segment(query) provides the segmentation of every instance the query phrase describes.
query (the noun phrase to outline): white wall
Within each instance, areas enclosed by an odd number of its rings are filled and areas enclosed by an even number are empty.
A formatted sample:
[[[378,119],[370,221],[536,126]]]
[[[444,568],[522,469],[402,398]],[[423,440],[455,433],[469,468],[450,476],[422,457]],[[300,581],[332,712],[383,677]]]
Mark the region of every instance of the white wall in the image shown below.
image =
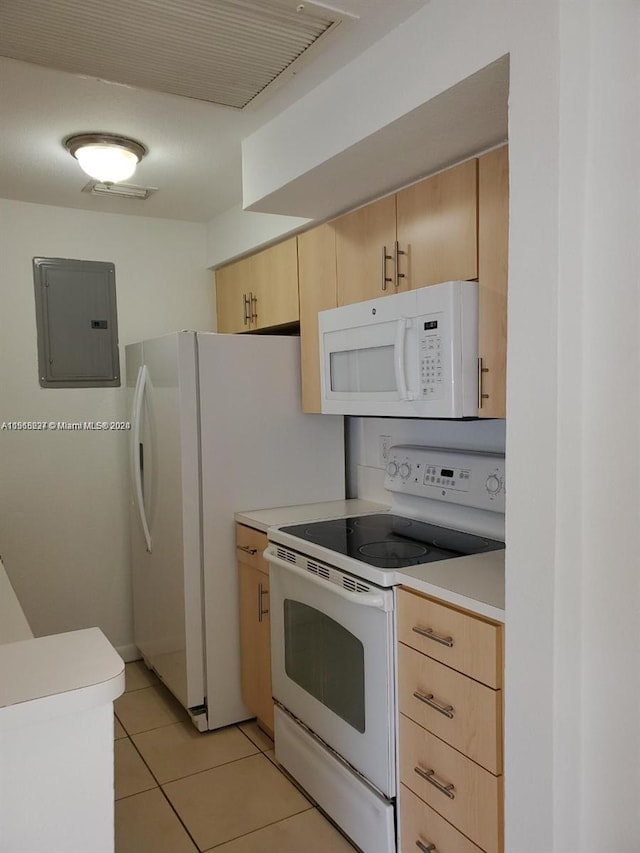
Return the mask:
[[[636,149],[640,130],[640,6],[630,0],[607,3],[563,4],[561,18],[560,261],[558,365],[558,527],[556,560],[555,683],[555,776],[557,787],[555,849],[623,853],[640,850],[640,742],[637,731],[640,696],[640,641],[637,630],[640,595],[638,556],[640,549],[640,488],[638,479],[640,440],[640,356],[638,271],[640,267],[640,168]]]
[[[207,226],[207,266],[211,268],[218,266],[232,259],[255,250],[259,247],[303,228],[310,221],[302,218],[267,214],[253,213],[238,206],[230,209],[209,222]]]
[[[0,362],[0,421],[43,421],[128,420],[126,388],[41,389],[38,379],[32,257],[43,256],[115,262],[121,369],[124,376],[124,344],[183,328],[215,329],[215,309],[210,273],[206,268],[206,227],[200,224],[87,212],[0,200],[0,338],[3,356]],[[128,527],[128,479],[127,454],[128,432],[15,432],[0,429],[0,549],[8,575],[36,636],[98,625],[117,648],[132,644]]]

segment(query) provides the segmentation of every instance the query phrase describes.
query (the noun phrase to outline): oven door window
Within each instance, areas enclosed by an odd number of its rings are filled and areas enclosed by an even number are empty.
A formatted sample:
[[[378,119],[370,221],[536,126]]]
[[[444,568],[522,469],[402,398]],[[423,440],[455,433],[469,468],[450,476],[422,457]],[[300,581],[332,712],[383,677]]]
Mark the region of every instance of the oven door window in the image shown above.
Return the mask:
[[[365,733],[365,674],[364,648],[361,641],[337,622],[322,612],[299,601],[284,599],[285,670],[288,677],[359,732]]]

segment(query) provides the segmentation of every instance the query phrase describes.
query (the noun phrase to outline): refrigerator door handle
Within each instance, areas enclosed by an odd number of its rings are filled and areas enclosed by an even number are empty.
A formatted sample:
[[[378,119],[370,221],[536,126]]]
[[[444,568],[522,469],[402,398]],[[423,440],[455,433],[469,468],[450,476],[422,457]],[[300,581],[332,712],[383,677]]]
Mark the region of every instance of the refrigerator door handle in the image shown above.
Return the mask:
[[[134,395],[133,416],[133,468],[135,497],[137,509],[145,540],[147,552],[151,553],[152,549],[151,536],[145,510],[142,486],[142,471],[140,461],[140,441],[142,410],[146,385],[148,378],[148,371],[146,365],[141,365],[139,371]]]

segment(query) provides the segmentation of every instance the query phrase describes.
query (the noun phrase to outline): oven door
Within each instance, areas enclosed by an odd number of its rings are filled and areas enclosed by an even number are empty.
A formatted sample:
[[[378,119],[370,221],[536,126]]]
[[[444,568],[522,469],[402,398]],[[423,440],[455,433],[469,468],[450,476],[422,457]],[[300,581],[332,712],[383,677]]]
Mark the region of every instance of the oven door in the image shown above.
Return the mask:
[[[395,747],[393,669],[393,590],[380,588],[273,544],[264,554],[270,564],[270,596],[273,697],[389,798],[395,795]]]

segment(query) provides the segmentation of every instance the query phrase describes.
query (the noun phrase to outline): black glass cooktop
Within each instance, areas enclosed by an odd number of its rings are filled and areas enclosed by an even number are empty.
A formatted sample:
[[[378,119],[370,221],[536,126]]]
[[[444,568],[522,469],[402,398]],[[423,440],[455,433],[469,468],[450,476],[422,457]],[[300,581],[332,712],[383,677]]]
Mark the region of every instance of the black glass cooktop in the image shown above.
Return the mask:
[[[414,565],[496,550],[505,548],[502,542],[387,513],[350,517],[283,527],[281,531],[376,567],[384,569],[398,569]]]

